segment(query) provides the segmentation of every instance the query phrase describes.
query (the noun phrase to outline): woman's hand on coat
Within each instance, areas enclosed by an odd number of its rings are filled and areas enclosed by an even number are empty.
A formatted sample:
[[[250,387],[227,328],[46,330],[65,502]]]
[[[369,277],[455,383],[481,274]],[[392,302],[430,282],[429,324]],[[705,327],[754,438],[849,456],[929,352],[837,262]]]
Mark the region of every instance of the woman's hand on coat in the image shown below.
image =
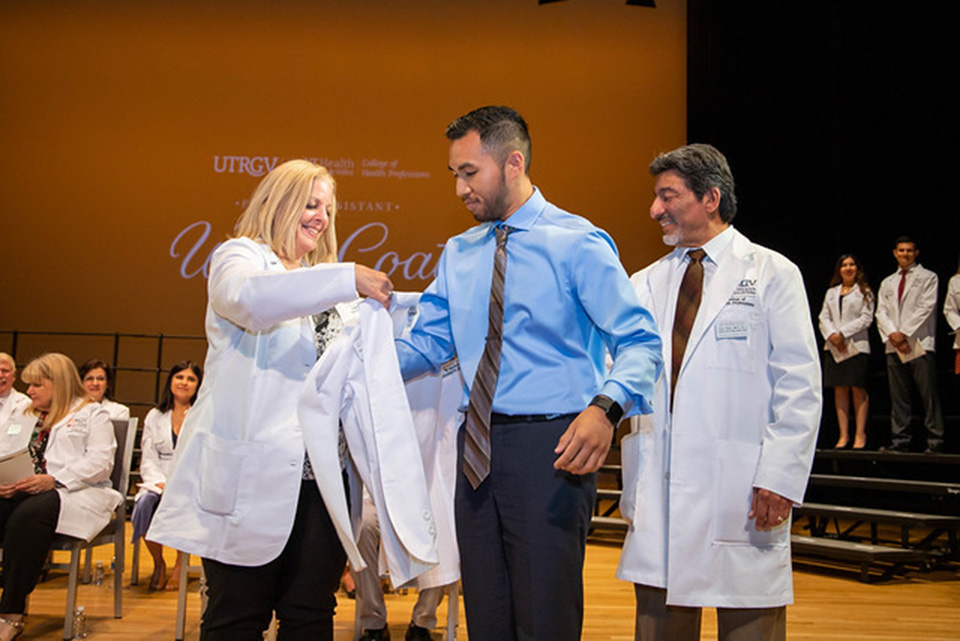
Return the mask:
[[[36,494],[55,489],[55,479],[52,475],[46,474],[35,474],[14,484],[17,490],[28,494]]]
[[[18,492],[17,486],[16,482],[12,484],[0,484],[0,498],[6,499],[11,498]]]
[[[385,273],[375,270],[356,263],[355,268],[356,289],[360,295],[371,298],[381,303],[385,308],[389,308],[390,297],[393,291],[393,284]]]

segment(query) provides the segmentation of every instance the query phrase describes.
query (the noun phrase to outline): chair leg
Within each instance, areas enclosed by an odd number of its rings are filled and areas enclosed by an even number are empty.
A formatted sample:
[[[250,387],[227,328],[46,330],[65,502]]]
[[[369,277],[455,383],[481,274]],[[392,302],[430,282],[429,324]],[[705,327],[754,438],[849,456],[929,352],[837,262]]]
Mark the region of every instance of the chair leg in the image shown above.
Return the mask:
[[[114,545],[113,575],[114,587],[114,618],[118,619],[122,618],[122,596],[125,552],[125,534],[122,530],[116,535],[120,538],[115,538]]]
[[[82,579],[82,583],[86,585],[91,583],[91,571],[93,552],[93,548],[89,546],[86,550],[84,567]]]
[[[185,633],[186,605],[188,580],[188,570],[190,561],[190,557],[189,553],[183,552],[183,557],[180,561],[179,581],[177,599],[177,608],[175,636],[176,641],[182,641]]]
[[[448,601],[446,641],[456,641],[459,613],[459,582],[454,582],[449,587],[447,593]]]
[[[77,589],[79,574],[80,555],[82,551],[75,546],[70,553],[70,563],[66,601],[65,618],[63,633],[63,640],[68,641],[73,638],[73,627],[74,613],[76,609]]]
[[[133,544],[131,575],[130,585],[134,586],[138,585],[139,577],[139,568],[140,546],[141,541],[138,538]]]

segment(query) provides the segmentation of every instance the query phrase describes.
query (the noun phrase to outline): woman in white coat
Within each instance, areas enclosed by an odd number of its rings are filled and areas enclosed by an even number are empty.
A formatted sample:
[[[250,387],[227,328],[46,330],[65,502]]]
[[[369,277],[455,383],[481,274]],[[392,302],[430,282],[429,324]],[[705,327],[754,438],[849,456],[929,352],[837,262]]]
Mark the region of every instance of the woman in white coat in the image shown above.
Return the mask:
[[[136,496],[131,518],[134,543],[146,533],[158,505],[167,480],[176,444],[188,410],[196,400],[199,386],[202,381],[202,370],[195,362],[187,360],[178,363],[171,368],[162,392],[159,404],[149,412],[145,418],[141,437],[140,488]],[[162,589],[177,590],[180,565],[183,553],[178,554],[168,583],[162,545],[146,540],[146,546],[154,562],[154,570],[149,586],[153,590]]]
[[[121,494],[112,488],[110,479],[116,446],[113,426],[107,411],[86,397],[76,367],[69,358],[61,354],[49,353],[34,360],[24,369],[21,378],[28,385],[27,394],[33,402],[27,412],[37,421],[29,446],[36,472],[15,484],[0,485],[0,531],[3,537],[3,594],[0,600],[0,640],[8,641],[22,634],[26,599],[38,580],[55,533],[89,540],[101,531],[122,499]]]
[[[824,350],[828,352],[823,359],[823,387],[833,387],[840,436],[834,447],[839,449],[848,447],[851,410],[850,398],[852,393],[855,424],[855,437],[852,445],[853,449],[863,449],[867,442],[866,430],[869,402],[866,386],[870,350],[868,328],[872,324],[876,298],[868,283],[861,263],[853,254],[844,254],[836,262],[834,273],[819,316],[819,328],[825,342]]]
[[[260,640],[274,610],[279,618],[281,639],[332,639],[336,590],[346,557],[309,465],[296,405],[304,380],[339,324],[333,306],[365,294],[388,306],[392,285],[385,274],[359,265],[337,263],[335,181],[325,168],[307,161],[294,159],[275,168],[259,184],[236,225],[233,238],[220,245],[211,257],[206,322],[208,345],[204,383],[185,422],[174,457],[173,467],[147,539],[202,557],[210,596],[201,627],[201,639]]]
[[[130,411],[128,407],[109,398],[113,390],[113,379],[112,370],[108,364],[101,360],[96,358],[87,361],[79,367],[79,373],[83,387],[92,400],[100,404],[107,411],[112,419],[128,420],[130,416]]]
[[[950,278],[944,302],[943,312],[945,316],[951,331],[954,335],[955,364],[954,368],[955,374],[960,375],[960,257],[958,257],[958,268],[957,273]]]

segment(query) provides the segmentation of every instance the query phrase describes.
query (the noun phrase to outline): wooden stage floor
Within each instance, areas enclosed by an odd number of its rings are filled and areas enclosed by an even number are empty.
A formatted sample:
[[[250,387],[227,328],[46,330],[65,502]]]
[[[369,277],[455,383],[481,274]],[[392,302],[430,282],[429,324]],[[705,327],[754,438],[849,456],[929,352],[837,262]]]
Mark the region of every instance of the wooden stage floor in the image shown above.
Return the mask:
[[[918,572],[881,584],[858,583],[855,572],[816,571],[798,564],[794,574],[796,603],[788,608],[788,637],[793,641],[873,639],[894,640],[960,640],[960,572],[943,570],[923,574]],[[124,577],[124,618],[112,619],[112,577],[109,573],[103,585],[81,585],[77,604],[85,606],[90,639],[154,641],[173,640],[177,592],[149,592],[146,587],[151,571],[150,556],[141,548],[141,586],[129,587],[129,571]],[[634,602],[632,586],[614,578],[620,549],[617,543],[589,543],[585,570],[586,602],[583,639],[591,641],[629,641],[633,639]],[[57,572],[39,585],[31,597],[24,639],[61,640],[67,575]],[[393,639],[402,639],[415,599],[414,590],[407,595],[391,594],[386,597]],[[336,641],[348,641],[352,638],[354,603],[341,592],[336,620]],[[199,635],[199,602],[196,578],[190,584],[186,639],[195,640]],[[716,639],[715,615],[705,611],[703,639]],[[106,546],[98,548],[94,558],[108,566],[112,548]],[[461,606],[458,639],[467,639]],[[446,600],[438,613],[442,625],[446,618]],[[438,629],[433,638],[442,639]]]

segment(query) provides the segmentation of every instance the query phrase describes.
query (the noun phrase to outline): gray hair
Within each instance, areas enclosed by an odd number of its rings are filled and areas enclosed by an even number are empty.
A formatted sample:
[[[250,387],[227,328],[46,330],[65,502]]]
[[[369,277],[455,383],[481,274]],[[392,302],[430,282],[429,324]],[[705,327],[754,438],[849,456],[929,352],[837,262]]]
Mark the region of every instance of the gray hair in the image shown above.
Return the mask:
[[[682,176],[687,187],[694,193],[698,200],[702,199],[709,189],[715,187],[719,189],[721,196],[719,207],[719,214],[722,221],[728,223],[735,217],[737,209],[734,181],[728,162],[721,152],[710,144],[690,144],[657,156],[650,165],[650,174],[656,176],[671,169]]]

